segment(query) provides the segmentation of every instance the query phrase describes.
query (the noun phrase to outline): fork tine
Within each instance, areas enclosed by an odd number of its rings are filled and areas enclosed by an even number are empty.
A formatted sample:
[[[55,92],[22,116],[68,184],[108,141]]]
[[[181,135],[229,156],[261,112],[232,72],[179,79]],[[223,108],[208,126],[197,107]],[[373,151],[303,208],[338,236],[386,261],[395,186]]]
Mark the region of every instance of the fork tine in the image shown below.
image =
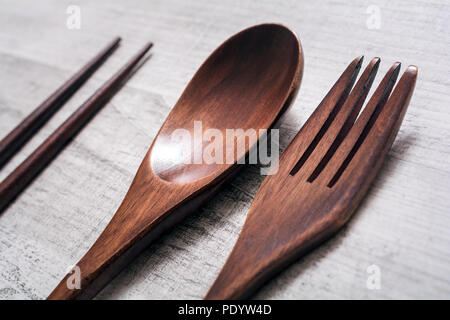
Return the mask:
[[[380,62],[380,58],[373,58],[366,68],[339,112],[336,116],[329,128],[320,142],[316,147],[312,154],[304,165],[301,174],[302,176],[309,177],[307,182],[313,182],[315,178],[319,175],[339,146],[353,125],[368,94],[377,72]]]
[[[306,160],[319,142],[330,125],[335,116],[342,106],[347,98],[359,72],[363,60],[363,56],[354,59],[345,70],[340,77],[321,102],[314,112],[308,119],[289,146],[289,148],[294,148],[296,154],[303,155],[297,163],[294,162],[288,166],[291,175],[294,175]]]
[[[367,105],[364,109],[346,138],[342,143],[340,148],[338,149],[325,168],[322,173],[323,179],[327,181],[324,183],[329,183],[337,172],[343,161],[347,156],[359,137],[360,137],[363,130],[369,120],[376,109],[381,110],[387,101],[397,79],[400,69],[400,63],[398,62],[393,64],[381,81],[375,92],[370,99]]]
[[[400,63],[396,63],[390,69],[372,98],[370,103],[365,109],[348,135],[339,151],[333,156],[333,161],[328,168],[328,178],[332,175],[331,179],[327,181],[327,186],[331,188],[337,184],[348,183],[350,178],[360,184],[362,179],[366,179],[365,185],[370,185],[394,140],[402,121],[413,92],[417,76],[417,67],[413,66],[409,66],[405,71],[390,97],[389,96],[398,75],[400,68]],[[371,170],[369,175],[364,174],[367,170]]]

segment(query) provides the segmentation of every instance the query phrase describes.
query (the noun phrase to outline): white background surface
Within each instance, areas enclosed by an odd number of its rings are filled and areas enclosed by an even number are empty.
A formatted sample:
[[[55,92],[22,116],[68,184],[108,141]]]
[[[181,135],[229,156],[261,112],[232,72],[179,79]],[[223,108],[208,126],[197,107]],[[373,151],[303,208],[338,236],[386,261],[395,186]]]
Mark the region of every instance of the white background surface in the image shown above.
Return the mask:
[[[398,60],[405,66],[415,64],[420,69],[416,90],[396,141],[374,185],[352,220],[339,234],[289,268],[261,289],[255,297],[273,299],[333,299],[450,298],[450,76],[450,7],[447,1],[210,1],[34,1],[0,0],[0,136],[4,136],[42,101],[116,35],[123,37],[121,46],[81,89],[21,151],[0,173],[0,179],[4,178],[97,88],[146,42],[152,40],[155,44],[150,59],[128,83],[77,137],[0,217],[0,299],[42,299],[48,295],[67,271],[68,266],[75,264],[101,232],[122,200],[141,160],[160,126],[194,73],[210,52],[230,36],[246,27],[263,22],[280,22],[294,30],[301,40],[305,56],[304,76],[298,97],[282,124],[280,135],[283,150],[350,61],[363,53],[368,62],[373,56],[381,56],[382,63],[374,87],[392,63]],[[248,209],[262,179],[256,165],[247,168],[201,209],[148,249],[101,292],[99,299],[198,299],[205,295],[236,240]],[[68,30],[66,8],[70,3],[81,7],[81,30]],[[374,264],[381,269],[381,290],[370,290],[366,287],[367,267]],[[377,5],[381,11],[381,29],[368,30],[366,9],[370,5]]]

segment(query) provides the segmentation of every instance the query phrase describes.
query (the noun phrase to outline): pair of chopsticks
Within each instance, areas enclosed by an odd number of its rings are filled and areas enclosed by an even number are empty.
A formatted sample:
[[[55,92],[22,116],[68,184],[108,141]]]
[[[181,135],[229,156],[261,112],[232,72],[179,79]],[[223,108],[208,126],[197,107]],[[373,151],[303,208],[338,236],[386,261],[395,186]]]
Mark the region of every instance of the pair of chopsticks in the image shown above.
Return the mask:
[[[39,173],[89,121],[120,88],[137,67],[137,65],[154,44],[148,43],[116,73],[91,96],[61,125],[27,158],[0,184],[0,214]],[[117,37],[80,70],[58,89],[28,116],[0,142],[0,169],[61,107],[89,78],[117,47],[121,39]]]

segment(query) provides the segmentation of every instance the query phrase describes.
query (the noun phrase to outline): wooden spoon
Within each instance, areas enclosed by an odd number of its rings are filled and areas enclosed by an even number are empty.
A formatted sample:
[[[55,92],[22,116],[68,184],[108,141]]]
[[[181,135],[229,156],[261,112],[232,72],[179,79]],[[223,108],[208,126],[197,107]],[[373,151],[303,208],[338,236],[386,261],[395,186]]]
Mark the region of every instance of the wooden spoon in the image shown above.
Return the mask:
[[[224,155],[233,157],[231,163],[186,164],[186,160],[179,156],[182,152],[194,157],[194,150],[171,138],[175,129],[185,129],[194,135],[194,121],[202,121],[203,130],[214,128],[226,136],[226,129],[269,129],[287,108],[294,97],[300,84],[303,68],[303,56],[300,43],[295,34],[285,27],[277,24],[262,24],[243,30],[226,41],[211,54],[194,76],[167,118],[142,162],[125,198],[114,216],[101,235],[77,265],[80,275],[81,289],[68,289],[68,285],[76,274],[67,274],[47,299],[87,299],[94,296],[131,260],[163,232],[194,211],[226,181],[238,169],[237,160],[245,157],[256,142],[246,143],[244,151],[235,146],[224,149]],[[208,143],[204,140],[199,147],[203,150]],[[236,140],[246,137],[241,134]]]

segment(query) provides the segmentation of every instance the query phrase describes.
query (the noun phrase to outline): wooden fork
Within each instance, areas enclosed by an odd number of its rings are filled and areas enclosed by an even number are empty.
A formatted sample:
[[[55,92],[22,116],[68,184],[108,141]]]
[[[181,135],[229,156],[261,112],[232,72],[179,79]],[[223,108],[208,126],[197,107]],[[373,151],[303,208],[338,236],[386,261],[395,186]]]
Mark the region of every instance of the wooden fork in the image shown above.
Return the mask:
[[[287,148],[280,158],[278,173],[265,179],[256,195],[241,233],[227,261],[205,299],[241,299],[249,296],[268,279],[290,263],[332,235],[347,222],[372,183],[396,136],[414,89],[417,73],[415,65],[408,67],[390,96],[400,70],[400,63],[396,63],[390,68],[359,117],[359,112],[370,89],[381,59],[376,58],[371,61],[351,91],[362,63],[361,56],[350,64]]]

